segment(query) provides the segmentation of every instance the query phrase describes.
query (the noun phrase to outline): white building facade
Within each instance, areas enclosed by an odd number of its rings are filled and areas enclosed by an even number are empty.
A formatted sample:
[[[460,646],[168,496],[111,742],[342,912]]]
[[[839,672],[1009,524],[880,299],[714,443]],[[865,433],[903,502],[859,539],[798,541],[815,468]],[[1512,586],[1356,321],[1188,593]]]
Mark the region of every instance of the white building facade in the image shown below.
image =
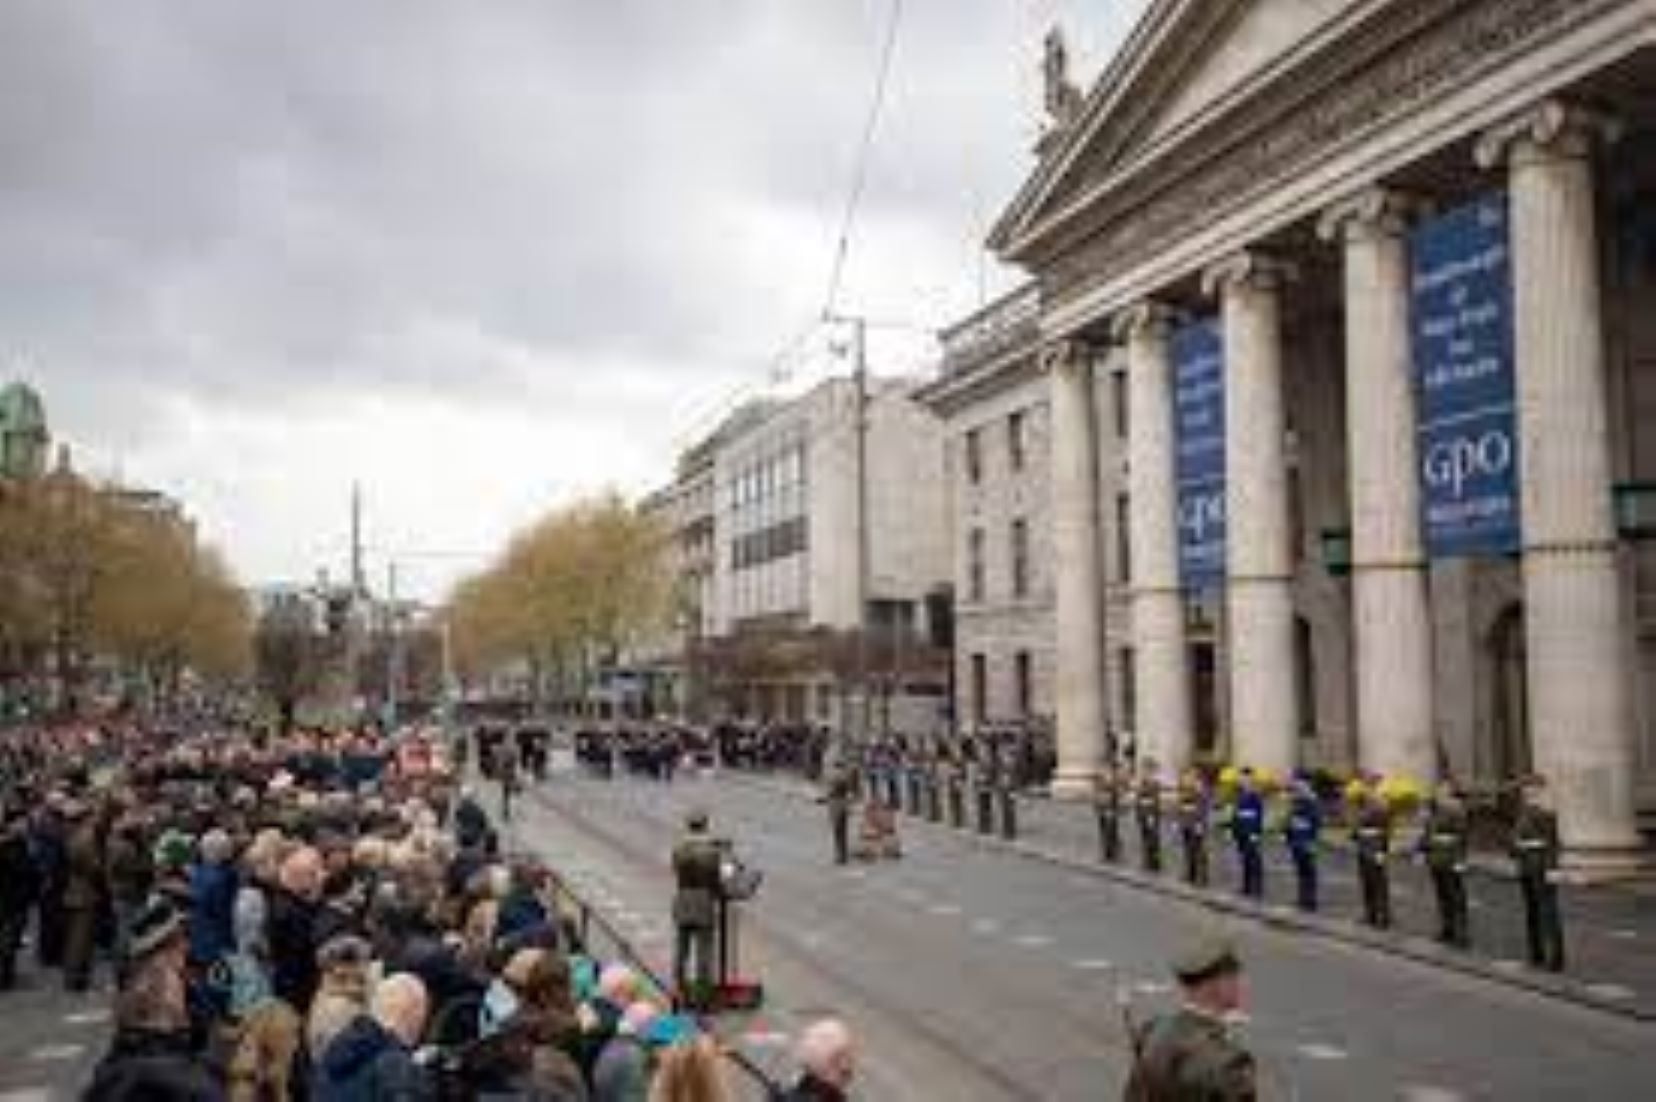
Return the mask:
[[[1638,821],[1656,800],[1656,556],[1643,538],[1656,470],[1655,172],[1656,0],[1154,0],[1126,45],[1086,96],[1050,98],[1063,107],[1032,176],[991,236],[995,249],[1038,279],[1042,369],[1050,397],[1060,791],[1086,788],[1114,732],[1169,772],[1203,752],[1276,770],[1318,764],[1496,783],[1536,770],[1548,778],[1571,862],[1610,869],[1643,857]],[[1122,378],[1126,506],[1111,492],[1104,395]],[[1109,601],[1109,546],[1122,543],[1129,564],[1126,608]],[[1112,682],[1111,620],[1125,621],[1130,669]]]
[[[917,380],[874,379],[867,382],[865,476],[859,466],[859,390],[855,379],[835,377],[790,401],[770,405],[724,426],[711,447],[711,573],[706,614],[710,669],[704,672],[724,711],[752,718],[840,723],[851,685],[880,685],[882,721],[901,728],[934,727],[943,715],[942,677],[924,661],[933,651],[927,599],[946,583],[950,565],[944,521],[942,432],[937,420],[914,397]],[[866,508],[867,580],[864,594],[859,533]],[[865,624],[870,635],[859,650],[853,638]]]

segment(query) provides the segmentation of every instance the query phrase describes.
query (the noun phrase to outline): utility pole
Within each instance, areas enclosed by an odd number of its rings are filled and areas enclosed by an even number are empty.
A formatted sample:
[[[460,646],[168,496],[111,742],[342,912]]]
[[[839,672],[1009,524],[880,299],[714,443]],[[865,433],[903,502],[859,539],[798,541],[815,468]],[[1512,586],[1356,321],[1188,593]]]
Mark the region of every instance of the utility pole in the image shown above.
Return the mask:
[[[398,628],[397,582],[397,562],[393,560],[387,564],[387,584],[386,622],[388,654],[387,663],[386,725],[389,732],[395,732],[397,724],[400,682],[402,678],[400,640]]]
[[[856,678],[860,700],[859,738],[867,738],[872,717],[869,689],[869,656],[868,639],[871,590],[871,545],[868,460],[869,401],[866,338],[866,319],[859,316],[848,319],[852,326],[856,424],[855,474],[856,482],[857,576],[857,623]]]

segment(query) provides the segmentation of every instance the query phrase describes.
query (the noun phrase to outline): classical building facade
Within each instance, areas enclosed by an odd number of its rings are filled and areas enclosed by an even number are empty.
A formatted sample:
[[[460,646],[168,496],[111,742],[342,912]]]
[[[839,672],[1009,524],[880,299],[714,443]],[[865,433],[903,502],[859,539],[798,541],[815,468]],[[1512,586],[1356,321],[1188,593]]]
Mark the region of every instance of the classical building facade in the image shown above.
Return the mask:
[[[948,578],[948,548],[943,526],[943,448],[940,424],[913,396],[920,383],[911,379],[871,379],[866,388],[865,476],[859,476],[859,386],[853,378],[827,379],[796,398],[746,405],[682,459],[675,485],[652,498],[680,532],[679,571],[686,593],[692,594],[692,629],[684,640],[685,699],[700,700],[702,714],[791,721],[847,722],[848,694],[874,699],[879,721],[903,729],[932,728],[942,721],[946,673],[932,632],[936,593]],[[867,524],[867,581],[864,589],[859,531]]]
[[[1048,410],[1046,382],[1038,369],[1038,297],[1031,285],[991,304],[943,333],[940,375],[918,394],[944,425],[946,519],[953,567],[955,712],[963,728],[1052,717],[1054,657]]]
[[[1572,861],[1614,865],[1641,854],[1638,817],[1656,804],[1656,560],[1636,522],[1656,472],[1656,110],[1656,2],[1645,0],[1154,0],[1127,43],[1086,95],[1061,96],[1034,172],[991,235],[997,253],[1035,275],[1051,418],[1060,789],[1085,786],[1115,732],[1166,771],[1202,750],[1277,770],[1313,763],[1497,781],[1535,770],[1548,777]],[[1125,529],[1130,562],[1131,690],[1111,692],[1105,549]],[[1101,483],[1100,379],[1125,378],[1127,507],[1119,518]]]

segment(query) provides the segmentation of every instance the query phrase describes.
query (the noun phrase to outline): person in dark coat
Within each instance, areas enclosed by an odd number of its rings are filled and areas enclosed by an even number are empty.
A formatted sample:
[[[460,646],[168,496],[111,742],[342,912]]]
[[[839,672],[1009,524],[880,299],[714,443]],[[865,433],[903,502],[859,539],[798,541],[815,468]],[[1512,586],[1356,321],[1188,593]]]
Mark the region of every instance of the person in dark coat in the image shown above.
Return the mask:
[[[0,813],[0,878],[0,992],[14,986],[16,960],[28,922],[29,913],[35,903],[38,886],[37,870],[30,850],[25,802],[14,796]]]
[[[413,1051],[426,1026],[428,1003],[424,986],[416,976],[398,972],[381,983],[374,996],[373,1014],[358,1017],[343,1030],[317,1059],[311,1094],[312,1102],[422,1102],[435,1096],[432,1083],[414,1058]]]
[[[302,1014],[313,998],[320,979],[316,956],[318,947],[317,930],[322,882],[322,861],[316,850],[307,847],[295,851],[282,863],[278,884],[270,894],[267,922],[267,940],[274,993]]]
[[[189,926],[191,963],[203,968],[208,968],[235,949],[234,905],[240,882],[233,862],[234,842],[223,830],[211,830],[200,841],[198,861],[190,870],[190,903]]]
[[[138,913],[127,936],[129,962],[115,1005],[115,1034],[83,1098],[89,1102],[127,1102],[131,1100],[164,1099],[185,1102],[213,1102],[226,1096],[195,1053],[187,1005],[185,970],[189,945],[185,917],[166,900],[158,900]]]

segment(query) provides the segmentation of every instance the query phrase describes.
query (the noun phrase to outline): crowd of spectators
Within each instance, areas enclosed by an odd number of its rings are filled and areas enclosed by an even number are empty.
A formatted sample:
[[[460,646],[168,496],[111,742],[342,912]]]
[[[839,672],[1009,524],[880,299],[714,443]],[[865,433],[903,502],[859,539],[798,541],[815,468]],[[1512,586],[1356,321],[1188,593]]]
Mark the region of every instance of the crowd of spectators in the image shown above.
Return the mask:
[[[307,731],[283,738],[230,730],[188,739],[156,732],[88,728],[0,733],[0,985],[13,985],[22,952],[35,955],[38,979],[57,973],[70,990],[97,988],[105,959],[114,979],[113,1035],[85,1093],[90,1099],[469,1099],[718,1100],[733,1097],[732,1064],[705,1024],[675,1011],[671,995],[627,960],[599,958],[583,938],[552,870],[537,860],[509,855],[497,828],[451,766],[452,756],[426,738]],[[805,1073],[789,1098],[839,1098],[850,1077],[850,1039],[832,1022],[807,1036]]]

